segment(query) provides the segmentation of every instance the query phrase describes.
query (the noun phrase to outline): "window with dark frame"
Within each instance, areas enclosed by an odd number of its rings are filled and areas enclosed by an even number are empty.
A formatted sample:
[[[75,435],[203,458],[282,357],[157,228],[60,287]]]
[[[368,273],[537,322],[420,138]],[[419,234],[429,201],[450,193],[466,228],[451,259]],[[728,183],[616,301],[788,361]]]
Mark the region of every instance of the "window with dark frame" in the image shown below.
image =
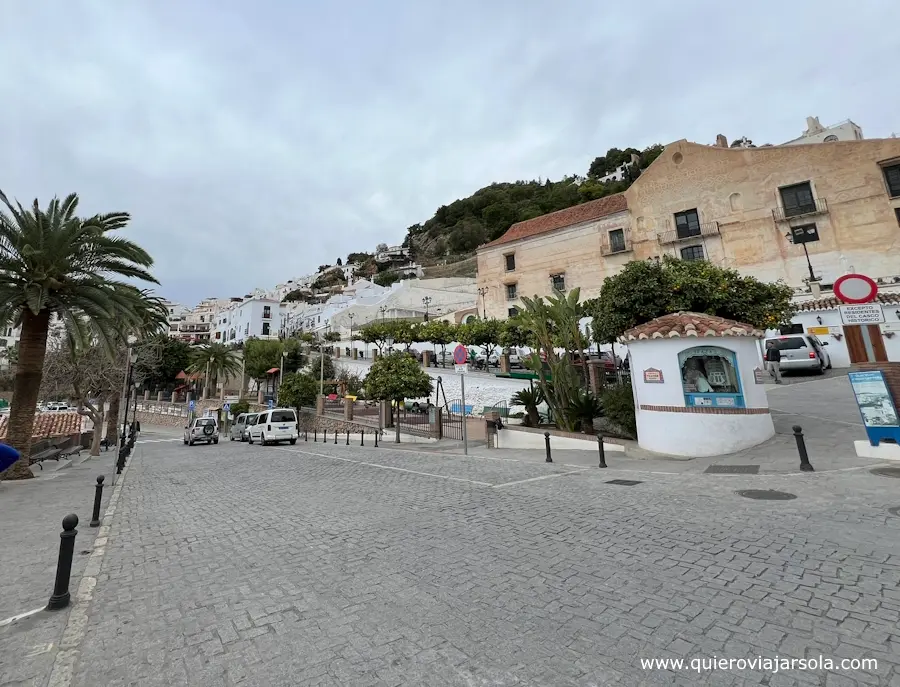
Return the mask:
[[[514,271],[516,266],[515,261],[515,254],[508,254],[504,256],[505,260],[506,271]]]
[[[551,275],[551,284],[553,289],[557,291],[563,292],[566,288],[565,283],[565,274],[563,273]]]
[[[809,182],[805,182],[784,187],[779,189],[784,209],[784,213],[786,217],[791,217],[816,211],[816,205]]]
[[[270,331],[270,324],[271,323],[266,322],[262,323],[262,335],[265,336],[269,335]]]
[[[271,317],[271,306],[264,306],[263,311],[263,318],[266,319],[270,319]]]
[[[895,213],[898,223],[899,226],[900,224],[900,208],[895,208]]]
[[[705,259],[704,254],[703,246],[699,245],[689,246],[681,248],[680,252],[682,260],[689,261],[699,261]]]
[[[890,197],[900,197],[900,164],[894,164],[894,165],[883,167],[883,172]]]
[[[506,294],[507,300],[515,300],[517,297],[517,284],[513,283],[514,284],[506,284]]]
[[[701,230],[698,213],[696,209],[692,209],[674,214],[677,239],[682,239],[701,235]]]
[[[615,229],[609,231],[609,248],[611,253],[622,252],[626,250],[625,234],[624,229]]]

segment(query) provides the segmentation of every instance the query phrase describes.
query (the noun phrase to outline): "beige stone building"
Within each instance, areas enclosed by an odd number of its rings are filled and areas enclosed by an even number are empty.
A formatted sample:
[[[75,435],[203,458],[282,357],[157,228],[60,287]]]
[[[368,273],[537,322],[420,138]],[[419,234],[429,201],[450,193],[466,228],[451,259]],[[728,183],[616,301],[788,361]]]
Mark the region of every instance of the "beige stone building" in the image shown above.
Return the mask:
[[[521,295],[550,295],[554,285],[566,289],[581,287],[584,298],[595,296],[607,275],[613,274],[629,261],[668,254],[686,260],[705,259],[766,281],[784,280],[800,292],[812,290],[828,290],[835,278],[851,269],[891,283],[900,280],[900,139],[855,140],[796,146],[729,148],[721,136],[719,145],[711,146],[679,141],[671,144],[626,192],[514,225],[504,236],[478,250],[478,287],[485,289],[484,308],[489,317],[507,317]]]

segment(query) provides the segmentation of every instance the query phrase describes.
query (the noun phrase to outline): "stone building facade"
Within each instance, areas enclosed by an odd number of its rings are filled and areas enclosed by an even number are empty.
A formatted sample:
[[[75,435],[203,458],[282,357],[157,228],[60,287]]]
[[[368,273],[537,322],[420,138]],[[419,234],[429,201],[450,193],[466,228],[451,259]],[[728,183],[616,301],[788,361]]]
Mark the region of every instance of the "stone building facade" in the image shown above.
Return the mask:
[[[839,275],[851,270],[892,282],[900,273],[900,139],[869,139],[806,145],[751,148],[700,145],[683,140],[670,144],[626,192],[514,225],[505,235],[478,250],[478,287],[485,289],[484,304],[489,317],[503,318],[514,312],[516,295],[551,295],[554,283],[567,289],[579,286],[585,299],[596,295],[605,277],[620,270],[628,261],[668,255],[687,260],[704,259],[765,281],[783,280],[799,292],[826,291]],[[553,277],[562,274],[566,279],[554,282]]]

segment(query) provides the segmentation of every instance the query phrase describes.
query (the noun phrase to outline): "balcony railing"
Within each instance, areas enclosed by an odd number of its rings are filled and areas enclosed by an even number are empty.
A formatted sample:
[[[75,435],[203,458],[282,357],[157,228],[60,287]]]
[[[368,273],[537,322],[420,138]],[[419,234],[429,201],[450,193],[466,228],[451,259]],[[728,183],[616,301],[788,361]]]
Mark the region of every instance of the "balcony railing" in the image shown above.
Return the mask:
[[[660,244],[673,244],[698,238],[705,237],[720,236],[720,232],[718,222],[715,221],[711,222],[703,223],[689,229],[678,229],[659,233],[658,240]]]
[[[613,242],[608,239],[601,244],[601,255],[607,256],[625,253],[633,251],[630,236],[626,231],[624,238],[621,242]]]
[[[794,206],[782,207],[780,206],[772,210],[775,221],[780,222],[787,221],[795,218],[828,213],[828,206],[825,198],[815,198],[809,202]]]

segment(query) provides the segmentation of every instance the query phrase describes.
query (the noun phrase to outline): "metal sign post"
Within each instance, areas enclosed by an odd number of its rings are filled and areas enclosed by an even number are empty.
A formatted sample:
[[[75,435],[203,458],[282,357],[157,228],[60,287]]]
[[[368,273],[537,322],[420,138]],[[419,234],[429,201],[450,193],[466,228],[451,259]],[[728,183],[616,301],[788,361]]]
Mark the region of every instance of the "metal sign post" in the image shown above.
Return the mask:
[[[467,419],[465,395],[465,376],[468,369],[468,350],[464,345],[459,345],[454,349],[453,356],[456,367],[456,373],[460,376],[461,388],[461,396],[462,432],[464,447],[464,455],[468,455]]]

